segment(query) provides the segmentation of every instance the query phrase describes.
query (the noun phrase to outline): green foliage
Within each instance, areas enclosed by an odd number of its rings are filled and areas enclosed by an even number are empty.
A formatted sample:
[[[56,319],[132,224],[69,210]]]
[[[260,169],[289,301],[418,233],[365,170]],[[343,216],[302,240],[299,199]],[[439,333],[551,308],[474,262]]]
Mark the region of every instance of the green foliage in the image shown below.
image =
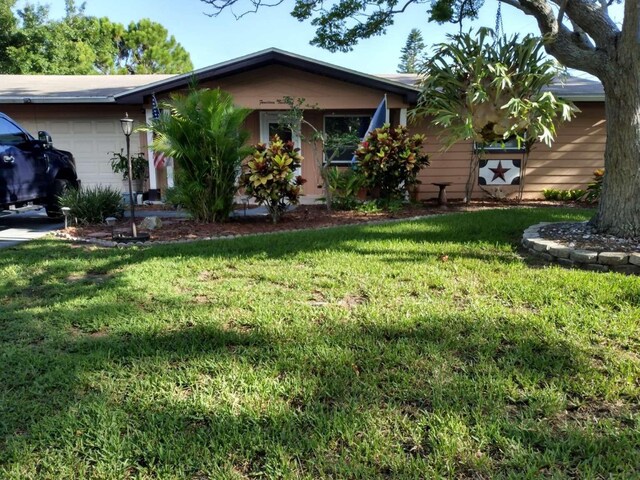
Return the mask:
[[[174,159],[176,166],[176,189],[182,205],[195,219],[206,222],[226,221],[233,208],[234,196],[237,190],[236,182],[242,161],[252,150],[245,145],[250,134],[244,130],[244,121],[252,110],[235,107],[231,95],[219,89],[194,89],[186,95],[174,94],[164,106],[166,113],[162,115],[147,128],[155,133],[154,150],[159,151]]]
[[[585,198],[586,201],[593,203],[599,202],[601,196],[604,179],[605,171],[604,169],[596,169],[593,174],[593,181],[587,187],[587,192]]]
[[[167,73],[183,73],[192,70],[193,66],[188,53],[176,40],[174,36],[170,36],[166,28],[160,24],[147,19],[143,19],[137,22],[131,22],[125,34],[118,44],[118,55],[117,64],[119,73],[142,74]]]
[[[437,45],[433,55],[423,66],[424,79],[421,85],[422,91],[417,107],[410,114],[415,118],[433,117],[432,122],[443,129],[444,142],[447,147],[461,140],[472,139],[478,142],[487,143],[501,142],[512,137],[529,147],[537,139],[550,146],[555,136],[555,125],[559,118],[569,121],[578,109],[571,103],[557,98],[550,92],[542,89],[548,85],[561,73],[561,69],[551,60],[545,58],[542,43],[539,38],[528,35],[521,39],[516,35],[509,37],[503,36],[496,38],[491,30],[482,27],[475,36],[470,33],[448,35],[449,41]]]
[[[339,168],[334,166],[327,169],[327,174],[326,176],[332,200],[332,206],[337,210],[352,210],[357,207],[360,203],[357,196],[364,185],[364,177],[357,171],[351,168]]]
[[[268,145],[262,143],[255,145],[252,157],[245,167],[245,171],[241,177],[241,184],[245,189],[246,193],[256,199],[258,204],[266,206],[272,218],[273,223],[277,223],[288,205],[298,205],[301,192],[301,185],[306,182],[301,176],[295,176],[295,170],[300,167],[303,157],[291,141],[283,141],[276,134]]]
[[[543,189],[543,195],[545,199],[550,200],[575,201],[580,201],[584,197],[587,192],[586,190],[580,189],[561,190],[555,189]]]
[[[143,153],[139,152],[131,155],[132,171],[132,180],[146,179],[148,172],[148,163]],[[123,180],[128,180],[128,160],[122,149],[120,152],[111,152],[113,156],[111,159],[111,167],[113,172],[122,174]]]
[[[66,190],[59,198],[59,203],[61,207],[70,207],[70,216],[76,219],[81,224],[94,224],[103,223],[105,218],[110,217],[121,217],[123,213],[122,200],[122,195],[120,191],[108,186],[97,186],[93,187],[82,187],[78,189],[72,188]]]
[[[402,48],[400,62],[397,68],[398,73],[418,73],[420,57],[425,47],[422,35],[419,29],[413,28],[409,34],[405,46]]]
[[[182,73],[190,71],[193,67],[188,54],[180,44],[159,24],[146,19],[129,25],[128,29],[121,24],[112,22],[106,17],[100,18],[84,15],[84,4],[77,8],[73,0],[66,0],[66,14],[63,19],[54,20],[49,17],[49,6],[27,4],[15,14],[5,5],[14,3],[3,0],[0,11],[0,73],[29,74],[83,74]]]
[[[180,190],[175,187],[168,187],[164,192],[164,202],[175,207],[182,205],[183,201],[181,197]]]
[[[417,134],[409,136],[407,128],[402,125],[392,129],[388,123],[381,128],[375,129],[359,146],[355,153],[358,161],[358,171],[364,178],[365,185],[374,191],[374,197],[388,200],[392,199],[403,198],[409,187],[418,183],[417,176],[421,168],[429,165],[428,156],[421,151],[425,136]]]

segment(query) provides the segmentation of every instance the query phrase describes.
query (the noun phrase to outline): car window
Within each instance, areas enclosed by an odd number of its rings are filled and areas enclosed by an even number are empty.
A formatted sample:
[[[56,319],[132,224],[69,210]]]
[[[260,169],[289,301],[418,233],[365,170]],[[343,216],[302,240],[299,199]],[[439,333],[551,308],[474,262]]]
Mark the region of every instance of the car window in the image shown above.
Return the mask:
[[[27,135],[14,124],[6,119],[0,117],[0,144],[7,145],[17,145],[23,143],[27,140]]]

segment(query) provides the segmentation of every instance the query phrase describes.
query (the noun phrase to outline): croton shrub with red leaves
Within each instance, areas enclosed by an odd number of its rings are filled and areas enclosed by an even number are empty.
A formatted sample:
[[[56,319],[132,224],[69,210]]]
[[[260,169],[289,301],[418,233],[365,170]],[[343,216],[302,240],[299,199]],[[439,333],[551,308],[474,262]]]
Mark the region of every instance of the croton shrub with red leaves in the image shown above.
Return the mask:
[[[358,163],[357,169],[364,178],[366,185],[373,196],[382,200],[403,199],[410,187],[419,183],[417,176],[421,168],[429,165],[428,155],[422,153],[422,146],[425,139],[424,135],[417,134],[410,136],[406,127],[402,126],[392,128],[386,123],[383,127],[373,130],[358,147],[355,153]]]
[[[252,156],[245,166],[240,180],[241,186],[245,188],[246,194],[251,196],[261,205],[265,205],[269,212],[274,223],[278,222],[288,205],[298,205],[302,192],[301,185],[307,181],[300,176],[296,176],[294,171],[301,166],[303,158],[298,149],[294,145],[292,141],[284,141],[275,134],[269,145],[262,143],[255,145]]]

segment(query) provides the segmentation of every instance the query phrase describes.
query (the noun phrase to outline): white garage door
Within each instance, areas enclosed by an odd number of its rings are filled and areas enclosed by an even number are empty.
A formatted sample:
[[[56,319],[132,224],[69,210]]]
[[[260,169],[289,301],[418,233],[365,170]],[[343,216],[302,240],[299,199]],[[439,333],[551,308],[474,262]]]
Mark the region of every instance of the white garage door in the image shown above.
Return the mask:
[[[52,137],[54,146],[59,149],[70,151],[76,160],[78,176],[84,186],[109,185],[123,191],[123,184],[121,175],[112,173],[110,162],[113,152],[118,152],[126,147],[125,139],[120,126],[119,117],[113,115],[97,119],[80,111],[76,116],[72,113],[63,113],[61,118],[52,112],[45,116],[41,113],[35,118],[20,118],[20,112],[16,112],[15,119],[33,135],[37,136],[39,130],[47,131]],[[140,134],[134,133],[131,137],[131,154],[140,152]],[[141,122],[136,122],[135,126],[139,126]]]

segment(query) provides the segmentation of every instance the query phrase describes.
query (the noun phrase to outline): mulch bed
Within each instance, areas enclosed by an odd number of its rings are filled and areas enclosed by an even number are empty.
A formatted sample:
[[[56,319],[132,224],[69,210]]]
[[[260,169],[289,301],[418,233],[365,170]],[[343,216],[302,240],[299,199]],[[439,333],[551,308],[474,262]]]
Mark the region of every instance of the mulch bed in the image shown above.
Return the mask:
[[[161,218],[162,226],[154,231],[138,230],[150,233],[152,241],[168,241],[191,240],[221,236],[231,236],[303,229],[312,229],[324,227],[365,223],[366,222],[417,217],[454,212],[479,210],[489,208],[508,208],[516,204],[507,202],[478,201],[467,204],[451,202],[447,208],[440,208],[432,202],[422,204],[408,205],[398,212],[367,213],[355,211],[341,211],[327,212],[323,205],[302,205],[284,215],[278,224],[273,224],[268,216],[243,216],[233,217],[224,223],[214,224],[204,223],[182,218]],[[111,228],[105,225],[84,226],[70,227],[65,233],[76,238],[87,238],[111,240],[112,233]],[[572,204],[536,201],[534,202],[522,202],[518,206],[557,206],[566,207]],[[117,222],[114,228],[114,233],[125,233],[131,230],[128,218]],[[142,209],[135,212],[139,223],[150,210]]]
[[[598,252],[620,252],[631,253],[640,252],[640,238],[622,238],[611,235],[597,233],[592,226],[585,222],[575,223],[566,222],[568,223],[556,223],[542,227],[539,232],[541,237],[547,239],[552,240],[563,245],[576,249],[588,250]]]

